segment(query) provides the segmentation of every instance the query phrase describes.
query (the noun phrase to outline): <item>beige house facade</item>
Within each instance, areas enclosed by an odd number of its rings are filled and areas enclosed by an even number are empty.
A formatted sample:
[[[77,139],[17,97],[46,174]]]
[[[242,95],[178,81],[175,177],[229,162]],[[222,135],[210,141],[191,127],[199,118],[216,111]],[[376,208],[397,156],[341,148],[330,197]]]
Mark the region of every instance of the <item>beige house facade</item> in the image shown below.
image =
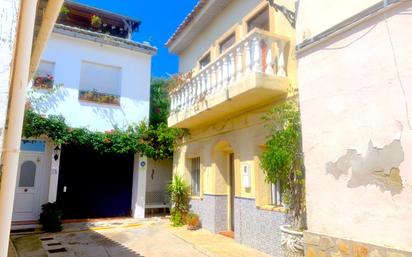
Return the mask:
[[[343,1],[313,0],[301,0],[298,11],[297,40],[298,75],[306,172],[307,210],[308,229],[305,233],[306,256],[412,256],[412,201],[412,129],[411,122],[412,78],[410,57],[412,53],[411,41],[412,37],[412,1],[347,0]]]
[[[236,241],[248,245],[275,256],[281,256],[279,226],[285,224],[285,216],[280,197],[279,186],[267,184],[260,166],[259,157],[265,145],[267,133],[262,118],[268,110],[288,96],[288,89],[296,87],[296,63],[294,55],[294,28],[282,13],[269,5],[268,1],[258,0],[212,0],[200,1],[166,44],[170,51],[179,56],[179,69],[185,82],[171,90],[171,114],[168,120],[169,126],[188,129],[190,133],[174,156],[173,172],[184,176],[191,186],[192,194],[190,203],[192,211],[200,215],[202,227],[216,233],[222,232],[233,236]],[[278,1],[289,10],[294,11],[294,1]]]

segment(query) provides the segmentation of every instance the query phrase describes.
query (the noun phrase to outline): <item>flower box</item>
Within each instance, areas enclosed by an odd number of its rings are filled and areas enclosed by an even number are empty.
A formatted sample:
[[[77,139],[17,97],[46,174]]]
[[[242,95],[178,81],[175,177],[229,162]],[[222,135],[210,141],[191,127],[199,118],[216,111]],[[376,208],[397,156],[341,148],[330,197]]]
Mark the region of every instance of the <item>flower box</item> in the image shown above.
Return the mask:
[[[120,105],[120,97],[121,96],[104,93],[99,92],[95,90],[89,90],[85,91],[79,91],[79,100],[100,103],[116,105]]]
[[[54,81],[53,76],[47,74],[46,76],[39,76],[35,77],[33,85],[34,88],[39,89],[45,89],[49,90],[53,88]]]

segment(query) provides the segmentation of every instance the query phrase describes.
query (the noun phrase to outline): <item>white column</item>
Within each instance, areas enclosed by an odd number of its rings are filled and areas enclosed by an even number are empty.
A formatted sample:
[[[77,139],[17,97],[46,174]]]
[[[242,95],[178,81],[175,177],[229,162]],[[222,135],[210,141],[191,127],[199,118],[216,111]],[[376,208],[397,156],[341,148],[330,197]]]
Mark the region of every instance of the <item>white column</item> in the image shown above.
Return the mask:
[[[15,50],[15,54],[13,60],[13,74],[11,82],[11,88],[9,97],[7,129],[4,132],[4,143],[2,152],[2,174],[0,188],[0,257],[6,257],[8,252],[9,240],[16,184],[18,169],[19,156],[26,94],[28,82],[34,29],[37,6],[37,0],[25,0],[21,2],[21,9],[18,28],[18,36],[15,37],[11,31],[12,40],[16,39]],[[18,15],[17,10],[16,13],[8,13],[11,15]],[[10,26],[13,30],[14,23]],[[4,45],[0,44],[3,48]]]
[[[137,153],[134,158],[133,180],[132,195],[132,206],[131,206],[133,218],[145,218],[145,207],[146,185],[146,177],[147,171],[148,161],[146,156],[141,156]]]
[[[52,203],[56,202],[57,196],[58,181],[59,173],[59,169],[61,154],[61,150],[54,150],[57,146],[54,144],[52,144],[51,164],[50,177],[49,187],[48,202]]]
[[[284,53],[285,43],[282,41],[278,41],[278,48],[279,52],[278,59],[278,65],[277,76],[285,77],[286,76],[285,65],[285,60]]]

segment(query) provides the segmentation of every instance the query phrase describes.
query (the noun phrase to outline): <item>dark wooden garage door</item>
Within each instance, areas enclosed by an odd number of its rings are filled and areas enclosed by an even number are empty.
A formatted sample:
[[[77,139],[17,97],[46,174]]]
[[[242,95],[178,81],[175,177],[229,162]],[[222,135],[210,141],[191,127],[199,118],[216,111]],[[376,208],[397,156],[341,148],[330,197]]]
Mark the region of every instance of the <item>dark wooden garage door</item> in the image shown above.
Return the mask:
[[[133,169],[133,155],[99,154],[92,150],[77,146],[71,145],[62,147],[58,186],[57,201],[63,208],[63,218],[70,219],[95,218],[108,217],[129,216],[131,212],[131,204]]]

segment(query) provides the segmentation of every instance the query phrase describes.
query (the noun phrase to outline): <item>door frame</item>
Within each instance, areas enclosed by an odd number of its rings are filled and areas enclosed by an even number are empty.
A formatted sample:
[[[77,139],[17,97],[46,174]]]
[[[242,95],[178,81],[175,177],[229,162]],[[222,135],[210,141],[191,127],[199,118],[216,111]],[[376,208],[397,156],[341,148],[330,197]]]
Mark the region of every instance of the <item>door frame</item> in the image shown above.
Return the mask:
[[[234,219],[235,213],[234,206],[236,191],[236,186],[235,159],[235,155],[233,152],[229,152],[228,154],[227,152],[227,164],[228,170],[227,168],[228,180],[228,230],[230,231],[234,231],[235,229]]]
[[[16,185],[14,199],[13,216],[12,221],[32,221],[37,220],[41,212],[41,199],[43,194],[43,190],[45,186],[47,186],[46,158],[46,152],[26,151],[21,151],[19,155],[19,161],[18,172],[16,180]],[[24,157],[40,157],[40,163],[36,163],[36,167],[35,184],[36,190],[34,198],[33,218],[17,218],[14,208],[17,202],[16,196],[19,186],[18,186],[20,178],[20,172],[22,161]]]

